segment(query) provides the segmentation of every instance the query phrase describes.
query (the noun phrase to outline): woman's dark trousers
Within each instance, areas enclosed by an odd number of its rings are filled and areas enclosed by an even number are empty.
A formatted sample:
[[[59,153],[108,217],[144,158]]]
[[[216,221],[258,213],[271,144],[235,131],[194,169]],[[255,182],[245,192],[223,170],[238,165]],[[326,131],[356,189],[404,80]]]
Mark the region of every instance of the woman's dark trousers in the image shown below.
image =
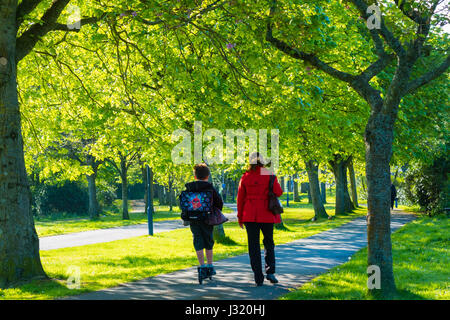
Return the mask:
[[[273,223],[248,223],[244,223],[246,228],[248,240],[248,248],[251,266],[254,273],[254,278],[256,283],[262,283],[264,280],[264,276],[262,271],[262,267],[260,243],[260,230],[263,234],[263,241],[265,252],[265,268],[266,274],[275,274],[275,254],[274,249],[275,247],[273,239]]]

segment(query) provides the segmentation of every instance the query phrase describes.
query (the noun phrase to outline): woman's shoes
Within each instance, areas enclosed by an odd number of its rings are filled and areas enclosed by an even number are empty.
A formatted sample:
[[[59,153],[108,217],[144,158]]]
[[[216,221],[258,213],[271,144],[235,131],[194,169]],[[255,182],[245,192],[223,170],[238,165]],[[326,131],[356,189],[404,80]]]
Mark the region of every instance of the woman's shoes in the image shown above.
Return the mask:
[[[278,281],[274,275],[275,274],[267,274],[266,279],[270,281],[270,282],[274,284],[277,283],[278,283]]]
[[[270,281],[273,284],[278,283],[278,281],[274,275],[275,274],[267,274],[266,279]],[[264,279],[263,278],[261,282],[255,282],[257,287],[263,286]]]

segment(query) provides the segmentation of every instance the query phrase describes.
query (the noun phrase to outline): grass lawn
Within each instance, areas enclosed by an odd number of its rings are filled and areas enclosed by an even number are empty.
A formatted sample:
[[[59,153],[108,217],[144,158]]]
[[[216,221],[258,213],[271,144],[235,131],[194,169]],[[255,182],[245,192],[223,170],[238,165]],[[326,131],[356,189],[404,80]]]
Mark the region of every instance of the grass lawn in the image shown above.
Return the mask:
[[[395,299],[413,300],[418,299],[450,299],[450,220],[444,217],[434,218],[422,217],[394,232],[392,237],[394,268],[394,274],[398,292]],[[367,295],[367,247],[356,253],[349,262],[334,268],[310,282],[305,284],[301,288],[286,295],[281,299],[293,300],[328,299],[343,299],[347,300],[354,299],[362,300],[371,298]]]
[[[159,233],[152,237],[144,236],[100,244],[46,251],[41,251],[41,257],[44,268],[51,280],[38,280],[23,284],[15,288],[0,290],[0,299],[51,299],[101,289],[136,280],[197,265],[196,255],[192,243],[192,237],[190,229],[186,228],[168,232]],[[313,211],[310,205],[303,203],[292,203],[292,207],[286,209],[283,215],[283,220],[287,228],[283,230],[275,230],[274,238],[277,245],[312,235],[338,226],[350,221],[358,216],[367,214],[365,209],[359,209],[351,214],[340,216],[333,220],[320,220],[316,222],[310,221],[313,216]],[[240,229],[236,222],[228,222],[224,226],[227,237],[231,240],[224,244],[216,243],[214,249],[215,261],[247,252],[246,234],[244,230]],[[81,289],[68,289],[66,281],[69,276],[68,272],[71,266],[79,267],[81,274]],[[327,206],[331,215],[333,208],[331,204]]]
[[[56,215],[56,217],[42,218],[37,218],[35,221],[35,226],[39,237],[57,235],[78,232],[100,229],[117,227],[145,223],[147,223],[147,214],[144,212],[131,212],[131,205],[129,206],[130,214],[129,212],[130,220],[123,220],[121,210],[121,200],[116,200],[113,206],[104,211],[98,220],[90,220],[88,216],[78,217],[73,217],[65,218],[60,215]],[[163,206],[155,205],[154,221],[178,219],[180,218],[180,213],[177,207],[173,207],[173,212],[169,212],[169,206]]]
[[[39,237],[58,235],[93,230],[147,223],[147,214],[143,212],[129,212],[130,220],[122,220],[122,214],[119,208],[121,207],[120,200],[116,200],[114,207],[111,208],[103,213],[98,220],[90,220],[88,216],[82,217],[78,217],[62,218],[59,216],[48,218],[38,218],[35,222],[35,226]],[[169,220],[175,220],[180,219],[180,212],[178,207],[173,207],[173,212],[169,212],[169,206],[163,206],[155,205],[155,213],[153,217],[154,221]],[[224,207],[223,213],[233,213],[231,209]]]

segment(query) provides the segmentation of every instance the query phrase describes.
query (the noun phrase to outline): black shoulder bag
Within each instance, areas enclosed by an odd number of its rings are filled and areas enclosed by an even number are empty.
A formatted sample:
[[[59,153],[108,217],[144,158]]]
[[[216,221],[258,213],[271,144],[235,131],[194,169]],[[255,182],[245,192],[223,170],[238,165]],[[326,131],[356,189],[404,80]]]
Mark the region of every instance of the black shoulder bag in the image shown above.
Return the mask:
[[[284,212],[281,203],[278,198],[273,191],[273,187],[275,179],[275,175],[271,175],[270,177],[269,186],[269,190],[268,194],[269,198],[269,209],[274,215],[283,213]]]

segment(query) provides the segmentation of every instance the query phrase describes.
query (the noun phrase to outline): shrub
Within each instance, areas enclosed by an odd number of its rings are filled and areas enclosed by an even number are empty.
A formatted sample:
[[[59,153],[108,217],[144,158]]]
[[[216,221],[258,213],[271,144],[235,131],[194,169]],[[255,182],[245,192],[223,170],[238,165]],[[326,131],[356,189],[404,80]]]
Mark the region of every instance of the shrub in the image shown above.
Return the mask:
[[[449,180],[448,173],[450,169],[450,162],[445,156],[434,160],[434,162],[430,165],[423,165],[415,170],[409,172],[405,180],[406,189],[405,194],[409,201],[420,205],[421,209],[431,216],[444,212],[444,209],[449,207],[449,200],[448,198],[450,185]]]
[[[67,181],[62,185],[49,185],[43,184],[32,188],[33,198],[32,208],[35,215],[44,216],[54,213],[60,213],[65,212],[80,215],[86,215],[88,211],[88,197],[87,188],[76,182]]]
[[[117,198],[116,193],[117,195],[117,188],[114,184],[110,184],[105,180],[98,179],[97,182],[97,200],[99,204],[100,209],[110,208],[113,204],[114,200],[118,199]]]

